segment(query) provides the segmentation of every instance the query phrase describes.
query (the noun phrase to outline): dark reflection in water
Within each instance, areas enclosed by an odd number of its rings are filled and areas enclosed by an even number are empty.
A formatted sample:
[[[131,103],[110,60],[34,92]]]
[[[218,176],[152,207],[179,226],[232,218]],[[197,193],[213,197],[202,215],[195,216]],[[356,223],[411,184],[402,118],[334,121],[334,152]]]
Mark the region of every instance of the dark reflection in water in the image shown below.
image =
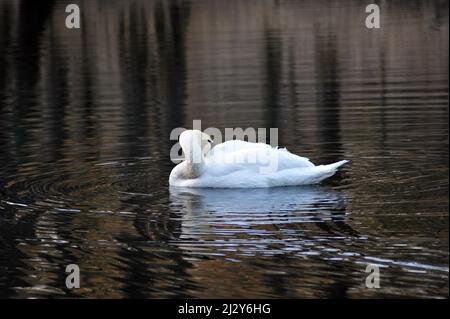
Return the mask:
[[[64,28],[66,1],[0,1],[0,297],[114,297],[333,297],[448,297],[448,3],[444,1],[382,2],[382,29],[369,31],[364,25],[366,3],[362,1],[160,1],[135,1],[123,2],[79,1],[82,16],[81,29],[71,30]],[[322,186],[247,190],[191,190],[169,189],[167,180],[171,169],[169,134],[174,127],[191,127],[193,119],[202,119],[202,127],[279,127],[279,144],[320,164],[347,158],[351,163]],[[65,289],[65,266],[74,263],[81,267],[81,289]],[[381,266],[381,289],[366,289],[364,270],[369,263]]]

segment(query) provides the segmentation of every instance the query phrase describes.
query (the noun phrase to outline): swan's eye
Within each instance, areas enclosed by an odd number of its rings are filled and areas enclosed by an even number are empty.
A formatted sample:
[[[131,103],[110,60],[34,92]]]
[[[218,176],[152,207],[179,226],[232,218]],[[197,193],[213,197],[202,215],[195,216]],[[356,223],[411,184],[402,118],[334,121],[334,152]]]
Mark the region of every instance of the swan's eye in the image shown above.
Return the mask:
[[[213,142],[209,139],[208,142],[211,143]]]

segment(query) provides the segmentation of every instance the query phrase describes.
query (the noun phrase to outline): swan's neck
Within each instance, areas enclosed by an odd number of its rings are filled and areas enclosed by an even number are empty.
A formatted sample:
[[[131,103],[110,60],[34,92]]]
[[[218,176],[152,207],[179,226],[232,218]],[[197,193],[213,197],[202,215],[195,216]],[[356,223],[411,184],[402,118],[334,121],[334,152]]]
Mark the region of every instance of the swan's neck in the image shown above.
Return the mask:
[[[185,153],[186,158],[185,158],[187,174],[187,178],[192,179],[199,178],[197,177],[201,176],[204,170],[204,166],[205,160],[200,147],[195,141],[192,144]]]
[[[204,163],[194,163],[187,161],[186,162],[186,174],[188,179],[194,179],[199,177],[203,174],[204,168]]]

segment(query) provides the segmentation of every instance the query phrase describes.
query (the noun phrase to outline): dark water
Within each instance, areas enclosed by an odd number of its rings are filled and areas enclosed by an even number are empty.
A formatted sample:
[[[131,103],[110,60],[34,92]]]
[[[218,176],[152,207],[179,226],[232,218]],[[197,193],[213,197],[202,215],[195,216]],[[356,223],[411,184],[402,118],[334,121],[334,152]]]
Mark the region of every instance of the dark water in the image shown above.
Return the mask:
[[[448,297],[449,252],[448,241],[448,108],[448,1],[409,1],[381,2],[381,30],[366,30],[364,1],[63,1],[47,2],[2,0],[0,10],[0,297],[288,297],[301,298],[422,297],[431,298]],[[341,172],[320,186],[250,190],[220,190],[170,191],[167,178],[173,166],[169,158],[171,129],[192,126],[192,119],[201,119],[203,127],[279,127],[279,144],[320,164],[345,159],[351,161]],[[64,28],[66,3],[79,3],[83,20],[79,31]],[[78,264],[81,272],[81,289],[68,290],[65,286],[67,264]],[[380,289],[368,289],[365,285],[367,264],[380,266]]]

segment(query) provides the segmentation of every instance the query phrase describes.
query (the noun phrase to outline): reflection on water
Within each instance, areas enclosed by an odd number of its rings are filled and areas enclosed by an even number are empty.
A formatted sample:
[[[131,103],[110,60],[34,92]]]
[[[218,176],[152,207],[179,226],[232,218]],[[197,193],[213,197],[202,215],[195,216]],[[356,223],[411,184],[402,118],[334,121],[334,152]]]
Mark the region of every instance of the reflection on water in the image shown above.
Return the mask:
[[[311,221],[342,220],[345,214],[344,200],[336,193],[329,191],[317,186],[309,187],[281,187],[266,189],[195,189],[170,188],[171,201],[175,213],[179,213],[182,221],[183,236],[187,238],[202,234],[216,231],[220,234],[220,228],[216,229],[216,225],[227,225],[245,230],[264,225],[295,224]],[[234,235],[232,230],[229,235]]]
[[[313,256],[314,252],[308,245],[313,238],[308,233],[308,227],[303,223],[315,223],[320,229],[327,222],[349,236],[358,233],[345,223],[345,200],[339,193],[316,186],[310,187],[280,187],[268,189],[190,189],[170,188],[171,205],[174,216],[178,215],[181,222],[181,231],[179,239],[183,242],[174,241],[173,244],[178,245],[189,254],[207,253],[226,256],[233,254],[247,256],[257,255],[270,256],[286,253],[302,253]],[[239,260],[238,256],[232,260]]]
[[[322,297],[448,297],[448,2],[440,1],[382,2],[382,29],[369,31],[364,25],[366,3],[362,1],[196,1],[151,1],[137,0],[126,2],[78,1],[82,14],[81,30],[69,30],[64,27],[66,1],[0,1],[0,297]],[[194,119],[202,119],[202,127],[278,127],[279,144],[320,164],[345,159],[351,162],[322,186],[245,190],[189,190],[169,189],[167,179],[173,165],[169,159],[171,129],[180,126],[189,127]],[[74,263],[80,265],[82,287],[76,291],[65,289],[65,265]],[[369,262],[381,266],[381,289],[366,289],[364,269]]]

